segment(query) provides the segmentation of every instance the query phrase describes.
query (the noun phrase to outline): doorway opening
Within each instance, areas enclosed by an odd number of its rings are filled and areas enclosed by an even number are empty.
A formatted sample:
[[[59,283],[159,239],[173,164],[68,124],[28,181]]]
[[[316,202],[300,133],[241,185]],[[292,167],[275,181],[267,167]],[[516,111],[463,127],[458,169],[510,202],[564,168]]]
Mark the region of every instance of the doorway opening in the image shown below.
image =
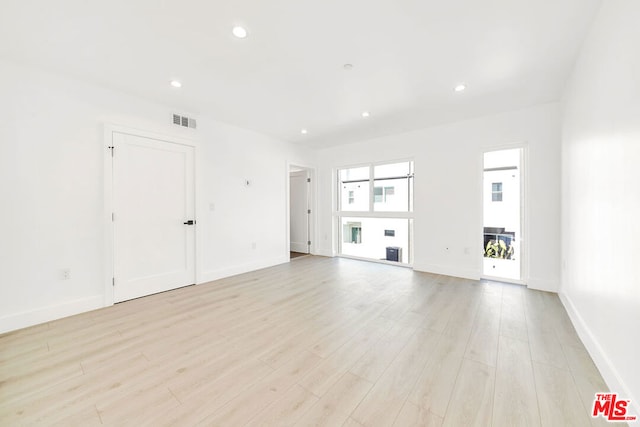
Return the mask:
[[[484,152],[483,187],[483,276],[499,280],[522,283],[523,235],[523,164],[524,148],[516,148]]]
[[[311,187],[313,169],[304,167],[291,165],[289,168],[289,250],[290,260],[307,255],[311,253],[312,206],[312,194]]]

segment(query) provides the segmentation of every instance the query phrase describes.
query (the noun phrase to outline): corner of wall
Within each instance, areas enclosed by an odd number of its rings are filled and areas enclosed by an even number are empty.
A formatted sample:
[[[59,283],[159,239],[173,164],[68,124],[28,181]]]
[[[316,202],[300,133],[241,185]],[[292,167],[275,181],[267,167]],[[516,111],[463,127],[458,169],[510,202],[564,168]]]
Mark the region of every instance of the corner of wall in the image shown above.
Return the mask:
[[[535,290],[549,292],[558,293],[560,287],[559,280],[555,279],[546,279],[542,278],[530,277],[527,281],[527,288]]]
[[[640,401],[637,400],[638,396],[633,396],[630,389],[627,386],[603,348],[598,341],[577,309],[568,295],[563,292],[559,292],[559,297],[569,316],[571,321],[584,345],[608,387],[610,391],[614,391],[620,393],[626,398],[630,399],[634,415],[640,416]]]

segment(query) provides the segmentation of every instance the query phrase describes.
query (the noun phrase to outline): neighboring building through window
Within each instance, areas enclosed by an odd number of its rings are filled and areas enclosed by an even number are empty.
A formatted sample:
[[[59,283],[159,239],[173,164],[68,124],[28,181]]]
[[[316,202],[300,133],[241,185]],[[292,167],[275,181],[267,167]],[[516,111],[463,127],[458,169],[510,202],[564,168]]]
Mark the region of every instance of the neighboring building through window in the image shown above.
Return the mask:
[[[492,201],[494,202],[503,200],[502,184],[503,183],[500,182],[496,183],[492,183]]]

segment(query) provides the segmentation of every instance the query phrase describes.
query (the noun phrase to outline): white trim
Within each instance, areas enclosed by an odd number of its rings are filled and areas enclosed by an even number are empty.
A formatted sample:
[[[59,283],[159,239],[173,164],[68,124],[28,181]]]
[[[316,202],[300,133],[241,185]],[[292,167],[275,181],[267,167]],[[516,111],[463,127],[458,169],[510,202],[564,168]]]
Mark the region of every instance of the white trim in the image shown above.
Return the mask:
[[[482,274],[484,275],[481,275],[480,280],[484,280],[488,281],[504,283],[520,285],[526,286],[527,284],[525,281],[521,280],[511,279],[486,275]]]
[[[198,285],[214,281],[220,279],[245,273],[286,263],[290,261],[288,253],[286,256],[280,256],[256,262],[247,263],[235,266],[204,272],[201,277],[201,282],[198,282]]]
[[[502,281],[508,281],[520,284],[530,284],[529,272],[530,258],[530,235],[529,230],[530,224],[529,181],[529,143],[526,141],[504,144],[482,148],[480,161],[481,167],[480,192],[480,213],[482,236],[479,241],[484,242],[484,200],[483,195],[484,189],[483,185],[484,181],[484,154],[490,152],[514,149],[521,149],[520,168],[520,191],[521,207],[520,232],[521,236],[520,253],[520,279],[516,280],[504,278],[496,278]],[[481,253],[479,261],[480,274],[484,277],[483,255]],[[558,288],[548,289],[553,292],[557,292]],[[532,289],[549,290],[535,287],[534,287]]]
[[[480,272],[475,269],[467,269],[463,268],[424,263],[419,263],[414,265],[413,270],[416,271],[425,272],[429,273],[449,276],[473,280],[480,280]]]
[[[411,219],[415,219],[415,216],[413,212],[407,212],[403,211],[399,212],[392,212],[384,211],[386,212],[356,211],[338,211],[333,214],[339,217],[352,217],[375,218],[388,218]]]
[[[557,293],[559,286],[559,281],[554,279],[550,279],[531,277],[526,281],[528,289],[531,289],[549,292]]]
[[[0,334],[11,331],[39,324],[101,308],[103,307],[103,295],[97,295],[95,296],[87,297],[41,308],[17,313],[6,316],[0,318]]]
[[[413,268],[412,264],[401,263],[399,262],[390,261],[383,259],[378,259],[362,257],[355,256],[349,255],[341,254],[336,257],[362,261],[371,262],[380,264],[384,264],[401,267],[409,268]]]
[[[619,393],[626,399],[630,399],[633,408],[632,415],[640,416],[640,396],[633,396],[631,390],[625,383],[622,376],[618,372],[603,348],[600,344],[567,294],[562,291],[559,295],[561,301],[577,333],[608,387],[610,391]]]
[[[105,240],[104,245],[104,286],[103,307],[114,305],[114,291],[113,287],[114,269],[114,239],[112,215],[113,209],[113,158],[109,147],[113,145],[113,133],[121,133],[176,144],[193,147],[194,153],[194,195],[195,219],[197,224],[200,211],[198,204],[199,178],[198,157],[198,150],[196,141],[179,136],[154,132],[105,122],[103,146],[104,154],[103,160],[104,178],[104,212],[103,219]],[[197,225],[195,229],[195,254],[194,258],[195,268],[194,282],[198,283],[202,275],[199,270],[201,265],[199,256],[202,252],[202,244]]]

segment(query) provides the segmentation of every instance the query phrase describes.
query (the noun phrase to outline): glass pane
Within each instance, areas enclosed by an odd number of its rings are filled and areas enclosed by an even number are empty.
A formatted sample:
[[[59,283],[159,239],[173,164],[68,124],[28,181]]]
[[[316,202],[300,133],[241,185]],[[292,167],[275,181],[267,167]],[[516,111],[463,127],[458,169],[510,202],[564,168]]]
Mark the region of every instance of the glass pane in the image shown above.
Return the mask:
[[[361,180],[368,180],[370,173],[370,168],[367,166],[363,167],[351,168],[345,169],[341,169],[339,172],[340,181],[342,182],[346,181]]]
[[[361,182],[341,183],[340,185],[341,201],[341,211],[369,211],[369,181]]]
[[[339,186],[340,210],[345,211],[369,211],[369,193],[370,183],[369,179],[370,167],[359,167],[339,170],[339,175],[340,181]]]
[[[379,165],[374,167],[374,178],[386,178],[405,177],[411,173],[411,167],[410,162],[403,162],[401,163],[387,164],[383,165]]]
[[[412,161],[380,165],[374,166],[374,211],[383,212],[405,212],[412,211],[412,205],[413,165]]]
[[[406,177],[399,179],[376,179],[374,182],[374,211],[399,212],[409,212],[410,192],[409,188],[410,182],[410,178]]]
[[[409,219],[385,218],[340,217],[341,229],[341,254],[378,260],[385,260],[407,264],[410,262],[409,241]]]

